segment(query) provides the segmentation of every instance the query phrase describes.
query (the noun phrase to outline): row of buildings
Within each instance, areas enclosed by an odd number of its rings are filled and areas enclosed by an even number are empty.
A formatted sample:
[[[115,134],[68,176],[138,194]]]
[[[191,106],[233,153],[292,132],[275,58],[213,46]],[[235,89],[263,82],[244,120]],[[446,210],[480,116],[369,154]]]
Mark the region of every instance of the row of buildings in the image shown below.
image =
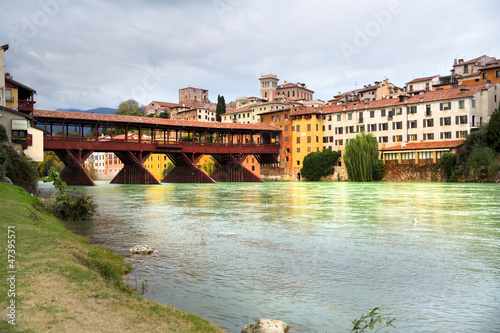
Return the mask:
[[[336,94],[328,101],[314,100],[314,92],[303,83],[279,83],[279,78],[273,74],[263,74],[259,79],[259,96],[240,97],[226,105],[226,113],[222,115],[221,122],[248,123],[267,123],[282,129],[279,169],[262,170],[253,157],[249,157],[243,164],[258,175],[269,173],[279,174],[281,178],[296,180],[301,178],[300,172],[304,157],[309,153],[327,148],[339,152],[341,157],[338,162],[339,166],[343,165],[342,155],[346,144],[360,132],[371,132],[379,142],[380,157],[386,163],[437,163],[443,152],[454,151],[462,144],[469,133],[487,123],[493,112],[498,111],[500,87],[500,61],[487,55],[466,61],[459,59],[455,60],[449,75],[437,75],[413,79],[400,88],[386,79],[369,84],[352,91]],[[208,90],[189,87],[179,90],[179,103],[154,101],[145,107],[145,115],[165,113],[172,119],[203,121],[215,121],[215,104],[208,99]],[[122,166],[112,153],[97,153],[95,157],[96,179],[112,179]],[[152,154],[145,164],[146,168],[160,180],[163,176],[163,169],[168,167],[168,158]]]
[[[259,96],[240,97],[226,105],[226,113],[222,115],[222,122],[270,124],[282,130],[279,168],[276,172],[289,179],[300,179],[300,171],[304,157],[309,153],[327,148],[339,152],[341,157],[338,162],[341,167],[345,145],[360,132],[371,132],[379,142],[380,157],[386,163],[436,163],[443,152],[453,150],[460,146],[469,133],[487,123],[499,106],[498,98],[500,86],[500,60],[484,55],[471,60],[456,59],[448,75],[437,75],[414,79],[399,87],[385,79],[348,92],[339,93],[327,102],[314,99],[314,92],[303,83],[280,82],[276,74],[264,74],[259,79]],[[5,126],[10,140],[36,161],[43,161],[43,130],[34,126],[31,115],[34,109],[35,90],[15,80],[8,72],[0,77],[0,124]],[[154,101],[144,108],[145,116],[162,115],[172,119],[215,122],[215,104],[210,101],[207,89],[188,87],[179,90],[179,103]],[[87,168],[92,170],[95,179],[111,180],[124,165],[113,153],[94,153],[87,161]],[[165,155],[151,155],[144,165],[157,179],[162,179],[169,162]],[[243,164],[258,176],[270,170],[261,170],[254,157],[250,156]],[[5,73],[4,54],[8,49],[7,44],[0,47],[0,73]],[[208,163],[207,158],[199,163]]]

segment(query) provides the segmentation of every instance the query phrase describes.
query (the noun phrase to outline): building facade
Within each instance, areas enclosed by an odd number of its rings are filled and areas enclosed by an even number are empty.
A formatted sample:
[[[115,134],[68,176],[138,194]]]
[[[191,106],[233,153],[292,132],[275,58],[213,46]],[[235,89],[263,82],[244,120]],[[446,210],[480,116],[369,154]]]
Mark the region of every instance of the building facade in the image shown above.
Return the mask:
[[[179,104],[185,106],[189,108],[202,108],[206,107],[206,105],[211,103],[208,96],[208,90],[191,87],[187,87],[179,90]]]

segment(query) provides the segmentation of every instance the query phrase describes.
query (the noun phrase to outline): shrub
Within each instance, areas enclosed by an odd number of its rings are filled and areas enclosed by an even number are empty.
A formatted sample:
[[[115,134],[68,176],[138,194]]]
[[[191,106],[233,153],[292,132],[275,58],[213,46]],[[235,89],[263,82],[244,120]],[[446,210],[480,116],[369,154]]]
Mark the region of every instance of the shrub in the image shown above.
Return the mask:
[[[490,119],[487,127],[488,129],[486,138],[488,143],[488,146],[492,148],[497,152],[500,153],[500,111],[495,111],[492,115]]]
[[[9,146],[0,146],[0,159],[4,160],[3,167],[4,176],[8,177],[15,185],[22,187],[29,193],[37,193],[38,172],[36,168],[36,163],[23,153],[19,153]]]
[[[0,124],[0,143],[3,142],[7,142],[9,141],[6,129],[4,126]]]
[[[319,180],[322,176],[326,176],[334,173],[334,165],[338,158],[338,153],[329,149],[322,149],[324,151],[312,152],[305,156],[303,163],[303,166],[301,170],[301,175],[305,178],[311,180]]]
[[[494,177],[497,171],[498,167],[498,163],[496,159],[496,155],[495,150],[489,147],[475,147],[471,152],[466,162],[466,171],[467,175],[475,179],[482,179],[490,177]]]
[[[454,153],[446,152],[441,155],[440,161],[443,165],[445,173],[445,177],[447,181],[454,181],[456,177],[456,171],[457,157]]]
[[[54,185],[57,191],[46,203],[46,208],[54,215],[64,220],[87,220],[96,214],[98,205],[94,200],[92,196],[86,195],[73,195],[68,193],[74,190],[74,188],[69,189],[66,183],[62,181],[58,172],[54,170],[51,170],[49,176],[42,181],[47,182],[53,182]]]

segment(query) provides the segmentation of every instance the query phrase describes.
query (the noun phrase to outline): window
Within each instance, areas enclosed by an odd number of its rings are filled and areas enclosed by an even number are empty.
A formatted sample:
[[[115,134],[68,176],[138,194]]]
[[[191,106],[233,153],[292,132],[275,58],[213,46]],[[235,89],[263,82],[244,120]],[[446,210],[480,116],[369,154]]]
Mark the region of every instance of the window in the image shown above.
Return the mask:
[[[428,116],[432,115],[431,109],[431,105],[429,104],[427,105],[426,106],[426,116]]]
[[[413,121],[408,121],[407,127],[410,129],[410,128],[412,129],[417,128],[417,120],[411,120]]]
[[[417,106],[409,106],[411,107],[407,107],[407,114],[416,114],[417,112]]]
[[[440,103],[440,109],[441,111],[450,110],[451,108],[451,102],[446,102],[448,103]]]
[[[482,73],[482,78],[483,80],[487,80],[487,73],[485,72]]]
[[[388,123],[380,123],[379,126],[379,131],[387,131],[388,129]]]
[[[297,160],[297,165],[300,166],[300,162],[301,161]]]
[[[381,110],[381,117],[385,117],[386,115],[386,110],[384,109],[385,110]]]
[[[310,132],[311,130],[311,124],[307,124],[307,131]]]
[[[370,118],[374,118],[375,116],[375,111],[370,111]]]
[[[402,142],[402,135],[396,135],[394,136],[393,137],[393,142]]]
[[[463,124],[467,124],[467,117],[468,119],[467,115],[463,115],[465,116],[456,116],[456,124],[459,125]]]
[[[285,125],[284,127],[284,131],[287,132],[288,132],[288,125]]]
[[[296,143],[299,144],[300,144],[300,137],[297,137],[296,139]]]
[[[341,121],[341,115],[337,115],[337,121]]]
[[[423,134],[423,138],[424,142],[426,140],[434,140],[434,133],[425,133]]]
[[[440,139],[451,139],[452,137],[451,132],[441,132],[440,135]]]
[[[377,131],[377,124],[370,124],[368,127],[369,131],[373,132],[376,131]]]
[[[468,131],[456,131],[456,137],[457,139],[462,138],[466,138],[467,132]]]
[[[300,153],[300,147],[297,148],[297,153]]]
[[[433,118],[429,118],[431,119],[424,119],[423,121],[423,125],[424,129],[426,127],[433,127]]]
[[[459,107],[459,109],[463,109],[465,106],[465,102],[464,100],[460,100],[458,103]]]
[[[412,135],[408,135],[408,141],[417,141],[417,136],[418,138],[417,134],[410,134]]]
[[[296,125],[296,131],[299,132],[300,132],[300,125]]]
[[[402,121],[398,122],[394,122],[392,123],[393,127],[393,130],[402,129]]]
[[[476,100],[474,99],[472,99],[472,108],[476,108]]]
[[[352,120],[352,113],[349,113],[348,116],[348,120]]]
[[[307,143],[311,143],[311,136],[307,136]]]
[[[451,117],[444,117],[440,118],[440,126],[447,126],[451,125]]]
[[[379,137],[379,143],[387,143],[388,141],[388,137],[386,136],[382,136],[384,137]]]
[[[13,101],[12,90],[10,89],[6,89],[5,92],[5,97],[6,101],[14,102]]]

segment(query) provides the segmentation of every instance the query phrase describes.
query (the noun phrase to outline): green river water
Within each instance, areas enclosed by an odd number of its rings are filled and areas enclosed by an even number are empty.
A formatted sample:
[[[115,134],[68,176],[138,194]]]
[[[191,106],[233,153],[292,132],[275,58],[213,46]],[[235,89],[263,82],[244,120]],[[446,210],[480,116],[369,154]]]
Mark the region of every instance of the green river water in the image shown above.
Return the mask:
[[[350,332],[351,320],[381,305],[383,314],[396,318],[394,332],[500,332],[500,184],[408,183],[366,183],[270,182],[265,183],[166,184],[156,186],[99,184],[95,187],[79,187],[78,191],[94,195],[100,206],[100,215],[89,223],[68,225],[70,229],[90,238],[92,243],[110,248],[124,256],[134,269],[128,277],[128,283],[139,289],[147,284],[146,298],[172,305],[204,317],[231,332],[240,332],[243,326],[263,318],[279,319],[294,327],[295,332]],[[149,244],[158,250],[150,256],[130,255],[128,249],[137,244]],[[54,191],[50,185],[41,184],[42,196]]]

